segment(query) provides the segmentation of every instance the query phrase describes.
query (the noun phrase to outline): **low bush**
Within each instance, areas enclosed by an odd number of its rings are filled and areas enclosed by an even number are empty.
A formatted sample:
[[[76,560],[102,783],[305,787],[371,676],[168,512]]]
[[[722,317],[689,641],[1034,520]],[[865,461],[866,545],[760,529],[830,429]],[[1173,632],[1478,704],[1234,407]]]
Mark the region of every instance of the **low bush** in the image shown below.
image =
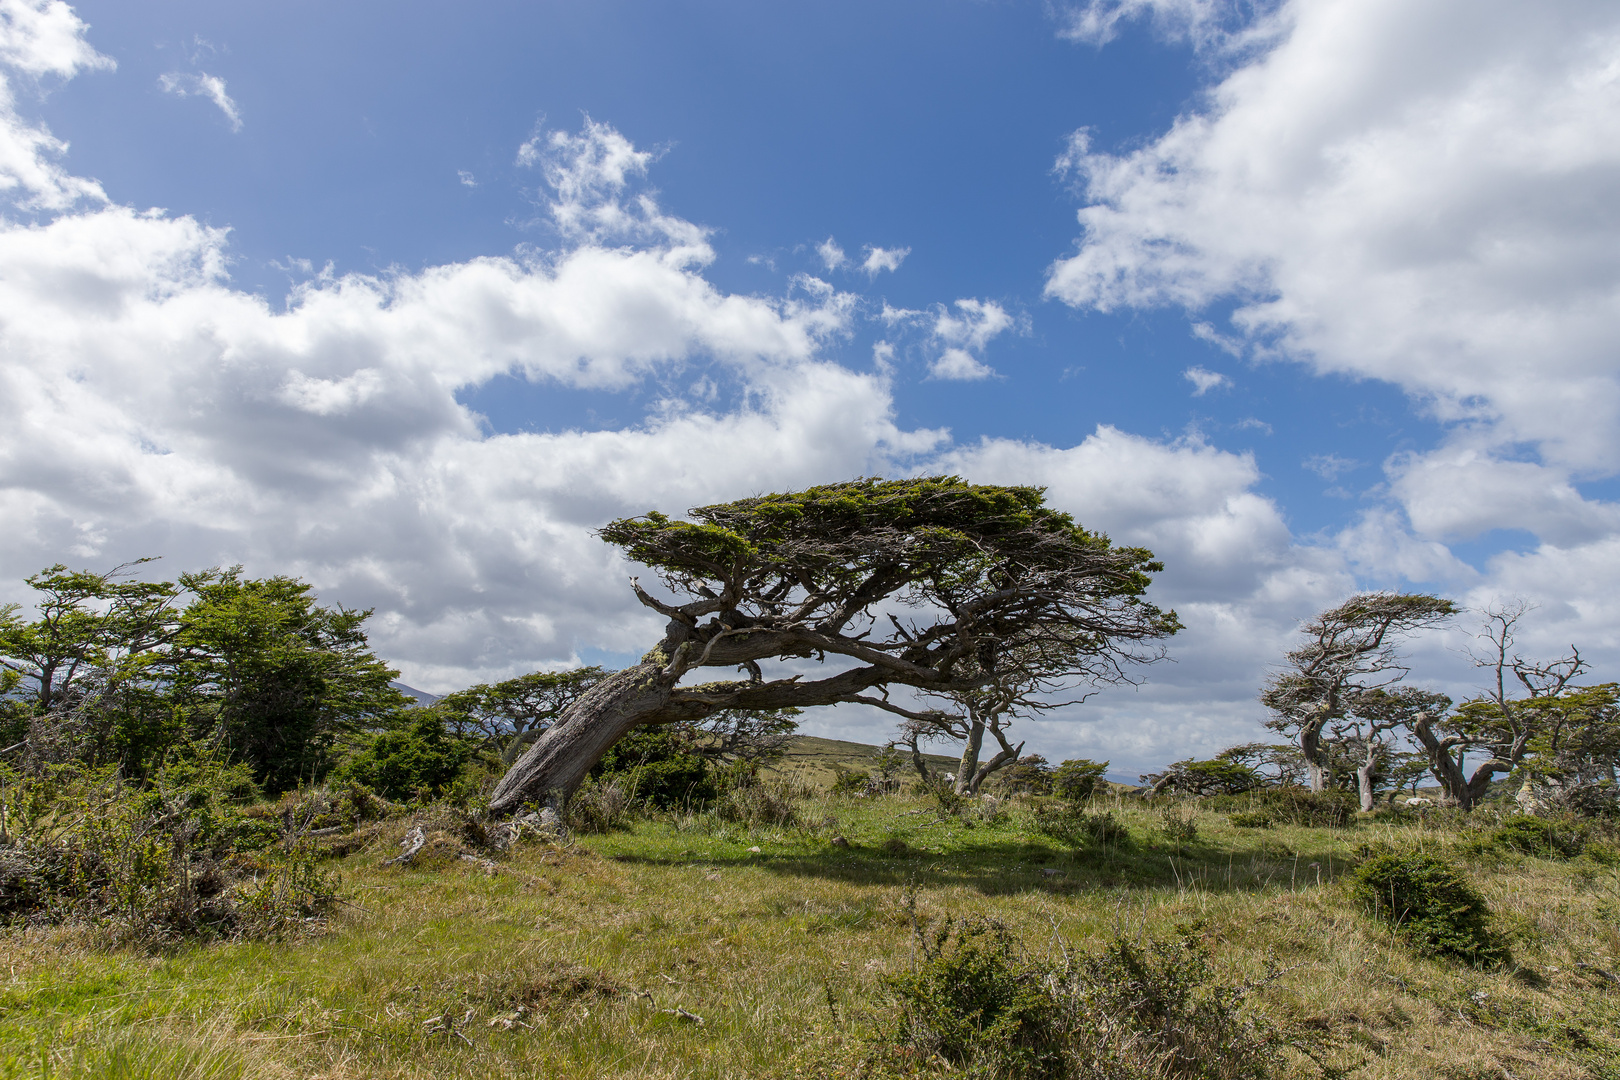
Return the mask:
[[[1198,836],[1195,811],[1189,807],[1171,804],[1163,806],[1159,812],[1159,822],[1158,829],[1167,841],[1178,846],[1196,841]]]
[[[1109,811],[1090,813],[1080,811],[1071,804],[1036,804],[1030,808],[1029,824],[1034,831],[1075,848],[1090,846],[1117,845],[1129,842],[1130,836],[1128,828]]]
[[[1252,1080],[1272,1076],[1281,1062],[1281,1039],[1274,1029],[1242,1013],[1247,989],[1215,982],[1206,950],[1193,929],[1177,940],[1140,943],[1118,939],[1098,954],[1076,960],[1065,954],[1060,964],[1031,959],[1006,927],[989,919],[947,921],[933,932],[917,931],[921,959],[913,971],[886,981],[891,1009],[878,1026],[879,1044],[914,1060],[940,1060],[969,1076],[1133,1080],[1138,1077]]]
[[[834,781],[830,789],[832,794],[840,796],[866,795],[871,785],[871,774],[865,770],[853,769],[848,769],[840,772]]]
[[[407,712],[399,726],[367,736],[333,771],[332,779],[339,783],[354,782],[390,799],[429,798],[450,786],[471,759],[473,752],[471,744],[446,732],[440,714],[430,709],[414,709]]]
[[[1358,803],[1350,793],[1333,791],[1316,793],[1302,787],[1290,786],[1261,789],[1240,795],[1209,796],[1199,804],[1207,809],[1229,813],[1235,811],[1266,814],[1273,824],[1307,827],[1344,828],[1353,821],[1358,811]]]
[[[587,834],[600,834],[628,829],[635,817],[630,800],[618,775],[604,779],[587,779],[569,801],[565,817],[567,826],[577,832]]]
[[[630,801],[662,809],[687,808],[708,804],[716,798],[718,791],[712,768],[685,740],[683,733],[670,726],[656,726],[637,729],[614,744],[591,771],[590,777],[615,784]]]
[[[1071,759],[1063,762],[1053,770],[1051,778],[1052,789],[1055,794],[1071,802],[1082,802],[1090,798],[1096,790],[1110,764],[1108,761],[1096,762],[1086,759]]]
[[[1490,841],[1493,845],[1531,855],[1552,858],[1572,858],[1581,854],[1585,841],[1582,830],[1570,823],[1562,823],[1528,815],[1522,815],[1511,818],[1491,834]]]
[[[0,847],[0,920],[13,923],[86,924],[101,928],[116,942],[159,948],[187,939],[215,937],[275,937],[301,928],[320,916],[335,897],[336,877],[319,867],[317,852],[243,795],[256,792],[245,768],[190,762],[159,771],[148,786],[129,785],[115,771],[60,767],[38,777],[14,779],[4,787],[5,842]]]
[[[1271,814],[1262,810],[1257,811],[1236,811],[1231,813],[1228,818],[1230,824],[1237,828],[1254,829],[1265,829],[1273,827],[1275,822]]]
[[[796,793],[782,783],[754,780],[749,783],[735,784],[723,791],[716,803],[715,810],[721,820],[756,826],[791,827],[799,822],[794,802]]]
[[[1483,898],[1453,865],[1438,856],[1416,852],[1390,852],[1373,856],[1353,871],[1351,894],[1371,915],[1389,924],[1421,954],[1457,959],[1481,967],[1496,967],[1508,959],[1508,949],[1491,925],[1490,913]]]

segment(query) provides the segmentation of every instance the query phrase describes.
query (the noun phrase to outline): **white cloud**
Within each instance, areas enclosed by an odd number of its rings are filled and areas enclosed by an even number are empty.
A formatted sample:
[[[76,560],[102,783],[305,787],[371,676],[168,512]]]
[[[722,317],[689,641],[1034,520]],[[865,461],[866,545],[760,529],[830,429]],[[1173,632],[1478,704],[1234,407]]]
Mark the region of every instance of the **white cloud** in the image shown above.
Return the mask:
[[[1321,455],[1313,455],[1301,463],[1303,467],[1330,482],[1334,482],[1342,475],[1360,467],[1361,462],[1335,454],[1330,453]]]
[[[243,124],[238,106],[227,92],[225,79],[205,73],[169,72],[159,77],[159,84],[165,92],[181,97],[197,96],[205,98],[213,103],[224,114],[233,132],[240,132]]]
[[[946,347],[930,366],[930,376],[935,379],[965,381],[979,380],[996,374],[994,369],[978,358],[990,340],[1014,326],[1014,319],[996,302],[968,298],[957,300],[954,305],[955,313],[942,305],[935,310],[932,336]],[[885,304],[885,318],[890,310]]]
[[[478,182],[475,176],[472,172],[465,170],[457,170],[457,174],[459,183],[466,187],[473,188],[478,187]]]
[[[95,51],[82,37],[86,27],[67,4],[56,0],[0,0],[0,63],[10,70],[0,85],[0,194],[20,209],[33,212],[61,210],[82,201],[105,202],[106,195],[96,181],[70,175],[53,160],[69,149],[43,126],[27,123],[16,113],[15,80],[18,75],[34,81],[49,76],[68,78],[82,71],[111,70],[115,62]]]
[[[868,253],[861,267],[869,277],[875,278],[878,273],[885,271],[895,272],[912,250],[908,247],[887,249],[874,246],[867,249]]]
[[[1193,396],[1202,396],[1214,389],[1228,388],[1233,385],[1232,380],[1226,375],[1208,370],[1199,365],[1186,369],[1183,373],[1183,377],[1194,385]]]
[[[1252,345],[1333,372],[1390,380],[1424,401],[1442,420],[1484,423],[1497,445],[1532,442],[1550,463],[1607,471],[1620,467],[1620,389],[1612,343],[1620,331],[1620,219],[1612,195],[1620,181],[1620,8],[1575,0],[1538,5],[1452,0],[1292,0],[1261,20],[1276,46],[1239,66],[1208,94],[1208,107],[1182,115],[1163,137],[1132,153],[1072,153],[1088,191],[1080,250],[1052,267],[1047,292],[1074,305],[1102,309],[1174,304],[1196,312],[1220,297],[1239,301],[1233,325]]]
[[[845,264],[847,260],[846,253],[830,235],[825,241],[815,247],[826,269],[830,271],[837,269]]]

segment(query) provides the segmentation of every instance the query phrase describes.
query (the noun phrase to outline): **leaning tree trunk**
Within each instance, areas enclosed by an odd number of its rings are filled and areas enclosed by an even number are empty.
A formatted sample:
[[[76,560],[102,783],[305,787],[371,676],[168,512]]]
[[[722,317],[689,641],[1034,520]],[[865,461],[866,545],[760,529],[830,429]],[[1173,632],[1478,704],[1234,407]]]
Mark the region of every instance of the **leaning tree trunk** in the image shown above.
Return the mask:
[[[1301,755],[1305,765],[1309,790],[1318,793],[1325,791],[1327,787],[1327,771],[1323,759],[1321,744],[1321,732],[1325,720],[1325,716],[1322,722],[1308,722],[1301,727],[1300,734]]]
[[[633,728],[654,716],[669,703],[674,682],[660,663],[644,662],[608,676],[566,709],[556,722],[541,735],[503,776],[490,801],[491,812],[509,813],[532,801],[561,813],[566,803],[608,749]]]
[[[979,760],[985,728],[984,722],[975,719],[971,724],[956,775],[955,790],[956,795],[973,794],[975,788],[974,779],[979,767]]]

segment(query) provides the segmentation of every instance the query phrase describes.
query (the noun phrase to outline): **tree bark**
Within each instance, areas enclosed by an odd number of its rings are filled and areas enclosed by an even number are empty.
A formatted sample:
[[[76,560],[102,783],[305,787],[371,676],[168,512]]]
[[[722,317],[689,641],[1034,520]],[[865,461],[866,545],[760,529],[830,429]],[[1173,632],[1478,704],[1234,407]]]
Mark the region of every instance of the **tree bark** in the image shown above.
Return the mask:
[[[1322,761],[1321,744],[1321,732],[1326,720],[1325,715],[1320,720],[1314,719],[1302,726],[1300,732],[1301,755],[1304,760],[1309,790],[1318,793],[1327,789],[1326,769]]]
[[[974,779],[979,767],[979,759],[985,727],[983,721],[974,720],[971,724],[960,762],[955,783],[955,794],[964,795],[975,793],[976,787]]]
[[[573,704],[506,772],[492,797],[489,810],[496,813],[510,813],[532,800],[561,813],[568,799],[610,747],[633,728],[651,719],[669,704],[673,685],[662,664],[645,661],[605,678]]]

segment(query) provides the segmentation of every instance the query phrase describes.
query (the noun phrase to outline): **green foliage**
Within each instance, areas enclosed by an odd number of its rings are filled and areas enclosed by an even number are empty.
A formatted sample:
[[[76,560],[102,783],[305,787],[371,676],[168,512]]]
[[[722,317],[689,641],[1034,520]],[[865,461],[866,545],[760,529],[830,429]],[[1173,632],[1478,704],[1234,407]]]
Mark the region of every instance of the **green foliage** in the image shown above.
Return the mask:
[[[879,1030],[880,1039],[920,1059],[936,1058],[969,1076],[1133,1080],[1138,1077],[1255,1080],[1272,1076],[1281,1062],[1278,1033],[1241,1013],[1246,990],[1216,983],[1196,927],[1177,940],[1140,943],[1118,939],[1098,954],[1056,965],[1028,958],[1007,927],[993,920],[976,918],[945,922],[933,932],[916,931],[922,959],[911,972],[886,981],[892,1012]]]
[[[1207,760],[1186,759],[1171,764],[1164,773],[1144,775],[1141,780],[1152,785],[1155,791],[1169,791],[1189,795],[1205,795],[1236,794],[1253,790],[1262,786],[1265,780],[1254,767],[1223,757]]]
[[[1234,827],[1249,829],[1264,829],[1273,827],[1275,820],[1267,811],[1238,811],[1230,814],[1228,820]]]
[[[257,794],[248,769],[194,757],[157,772],[145,788],[124,783],[115,769],[65,766],[48,769],[43,776],[15,779],[0,794],[11,843],[0,849],[0,920],[31,923],[89,923],[103,928],[116,940],[155,948],[198,937],[275,937],[298,930],[324,910],[334,896],[335,878],[317,866],[313,854],[287,837],[249,801]]]
[[[1014,937],[1004,925],[981,917],[958,922],[948,920],[932,933],[917,930],[923,959],[914,970],[886,982],[896,1010],[889,1037],[928,1056],[936,1055],[973,1077],[1058,1077],[1063,1075],[1063,1017],[1039,967],[1017,955]]]
[[[1126,844],[1130,839],[1129,829],[1110,811],[1094,813],[1083,812],[1073,803],[1046,804],[1038,803],[1031,808],[1030,825],[1037,832],[1075,848]]]
[[[318,606],[308,584],[290,578],[244,579],[239,567],[224,571],[181,575],[181,583],[197,596],[183,614],[178,632],[174,692],[176,702],[192,716],[192,725],[220,731],[224,746],[253,769],[255,779],[269,792],[280,792],[325,775],[333,763],[332,747],[341,733],[388,721],[408,704],[408,699],[388,684],[398,675],[370,653],[363,627],[371,612]]]
[[[1158,830],[1168,842],[1179,847],[1196,841],[1198,837],[1196,814],[1191,807],[1174,804],[1167,804],[1160,808]]]
[[[1072,802],[1081,802],[1091,798],[1111,763],[1107,761],[1097,762],[1086,759],[1071,759],[1063,762],[1051,771],[1051,790],[1059,796]]]
[[[479,742],[508,765],[520,754],[534,734],[553,719],[605,676],[603,669],[594,666],[558,672],[535,672],[493,684],[478,684],[443,696],[430,707],[442,717],[443,724],[458,736]]]
[[[1032,754],[1020,758],[1014,763],[1003,768],[995,777],[995,785],[1001,792],[1011,794],[1048,794],[1052,789],[1052,771],[1046,758],[1042,755]]]
[[[1421,954],[1454,958],[1479,967],[1496,967],[1508,959],[1507,947],[1491,926],[1489,910],[1483,898],[1453,865],[1437,855],[1415,852],[1391,852],[1371,857],[1353,872],[1351,895],[1373,916],[1388,923]]]
[[[457,778],[472,757],[473,744],[448,733],[437,710],[418,708],[403,714],[387,728],[363,738],[353,752],[341,761],[331,776],[336,782],[355,782],[389,799],[402,800],[421,794],[431,795],[443,791]]]
[[[718,793],[709,763],[692,749],[690,732],[671,725],[639,727],[612,746],[590,773],[593,778],[614,780],[631,800],[664,809],[704,804],[714,799]]]
[[[1586,841],[1582,830],[1571,825],[1528,815],[1522,815],[1511,818],[1491,834],[1491,844],[1532,855],[1551,858],[1573,858],[1581,853]]]
[[[840,771],[830,789],[833,795],[849,796],[866,793],[871,784],[871,774],[865,770],[855,769],[848,769]]]
[[[1267,788],[1236,796],[1212,796],[1199,804],[1209,810],[1263,815],[1270,823],[1310,827],[1344,828],[1353,821],[1358,809],[1355,798],[1347,793],[1334,791],[1315,793],[1302,787],[1289,786],[1277,788]]]

